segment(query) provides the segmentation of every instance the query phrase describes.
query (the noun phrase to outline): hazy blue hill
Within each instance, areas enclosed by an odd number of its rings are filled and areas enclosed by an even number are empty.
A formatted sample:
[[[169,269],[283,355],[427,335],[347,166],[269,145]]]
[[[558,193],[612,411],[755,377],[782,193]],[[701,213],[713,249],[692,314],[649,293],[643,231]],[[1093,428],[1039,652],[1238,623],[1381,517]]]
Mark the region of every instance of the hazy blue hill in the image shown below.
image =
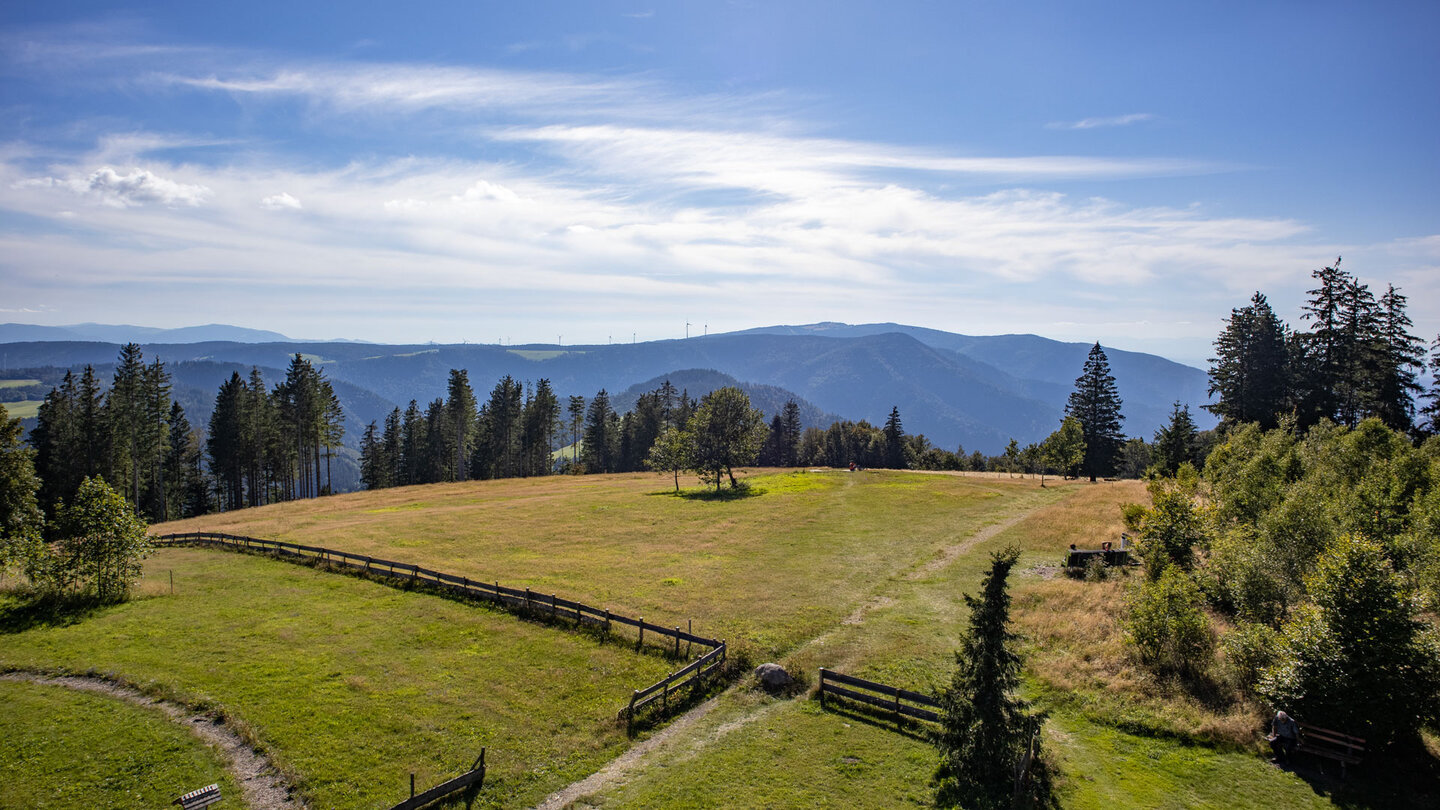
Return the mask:
[[[734,334],[808,335],[849,338],[891,333],[907,334],[934,348],[953,351],[987,364],[1015,380],[1016,389],[1031,397],[1063,407],[1093,343],[1063,342],[1028,334],[972,336],[892,323],[853,325],[831,322],[806,325],[766,327]],[[1200,407],[1209,401],[1207,372],[1156,355],[1104,347],[1123,401],[1127,433],[1150,439],[1155,429],[1167,422],[1174,402],[1189,404],[1195,421],[1203,429],[1215,426],[1217,419]]]
[[[0,343],[23,341],[96,341],[110,343],[195,343],[205,341],[227,341],[252,343],[290,341],[288,337],[276,332],[226,325],[216,324],[168,329],[130,325],[115,325],[88,323],[53,327],[8,323],[0,325]]]
[[[273,385],[297,351],[316,363],[332,381],[354,387],[346,400],[360,426],[413,398],[422,407],[445,394],[450,368],[466,368],[477,397],[484,401],[497,380],[507,374],[528,385],[546,377],[559,396],[591,396],[602,387],[614,394],[633,386],[653,386],[684,369],[709,369],[752,386],[769,386],[784,392],[777,402],[759,406],[769,414],[792,394],[824,414],[879,424],[897,406],[908,433],[924,433],[937,446],[998,453],[1012,436],[1024,444],[1042,439],[1055,428],[1089,346],[1026,335],[975,337],[892,324],[817,324],[633,344],[580,346],[390,345],[331,342],[149,342],[142,345],[146,356],[174,363],[210,363],[229,368],[261,367]],[[1207,381],[1204,372],[1141,352],[1107,351],[1124,401],[1125,432],[1148,438],[1167,421],[1172,401],[1190,402],[1196,421],[1206,426],[1214,421],[1200,409]],[[120,347],[117,343],[30,341],[0,345],[8,368],[113,364]],[[227,373],[212,380],[209,398]]]
[[[678,390],[685,392],[694,401],[719,388],[730,386],[740,388],[750,399],[752,406],[762,411],[768,420],[782,411],[786,403],[793,399],[798,407],[802,426],[824,428],[841,418],[837,414],[824,411],[797,394],[780,387],[741,381],[727,374],[711,369],[684,369],[661,375],[629,387],[611,398],[612,405],[619,414],[632,409],[641,395],[659,388],[667,379]]]

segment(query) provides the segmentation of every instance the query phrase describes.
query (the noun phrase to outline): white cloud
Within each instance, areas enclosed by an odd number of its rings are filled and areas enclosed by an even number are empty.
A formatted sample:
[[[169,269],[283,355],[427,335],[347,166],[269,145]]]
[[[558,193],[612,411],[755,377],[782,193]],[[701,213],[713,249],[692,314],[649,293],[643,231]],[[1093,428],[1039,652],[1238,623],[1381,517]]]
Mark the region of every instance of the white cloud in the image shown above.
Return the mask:
[[[232,94],[239,100],[300,99],[306,126],[320,132],[353,125],[341,116],[364,114],[402,128],[448,115],[449,134],[467,134],[466,154],[497,155],[489,160],[438,157],[420,137],[410,157],[360,157],[337,169],[266,152],[266,144],[249,143],[231,159],[184,164],[165,150],[225,142],[220,138],[150,133],[99,138],[94,151],[65,158],[20,143],[0,146],[0,210],[51,219],[57,229],[0,232],[0,275],[37,301],[55,298],[57,276],[67,286],[126,285],[148,302],[187,288],[215,306],[240,304],[214,286],[244,280],[245,296],[291,300],[303,312],[307,296],[274,294],[310,287],[327,289],[326,311],[395,329],[427,329],[447,318],[460,330],[478,322],[565,324],[567,333],[613,318],[730,321],[732,327],[802,319],[907,320],[971,331],[1113,328],[1096,322],[1090,311],[1101,308],[1107,321],[1213,334],[1215,321],[1255,289],[1302,288],[1309,270],[1341,251],[1429,294],[1440,275],[1440,236],[1368,246],[1329,244],[1293,218],[1215,216],[1201,206],[1140,205],[1046,189],[1050,183],[1224,172],[1235,167],[1189,159],[984,154],[808,135],[791,117],[766,117],[767,98],[679,97],[645,79],[395,64],[294,64],[165,76],[166,86]],[[1071,129],[1133,124],[1153,117],[1141,113],[1055,125]],[[58,226],[74,194],[103,203]],[[404,332],[366,337],[395,340],[443,334]],[[1440,295],[1411,296],[1418,326],[1421,308]],[[321,216],[276,216],[270,212],[303,209]],[[37,179],[39,155],[53,164]]]
[[[1080,130],[1098,128],[1126,126],[1155,119],[1154,114],[1146,113],[1133,113],[1123,115],[1107,117],[1093,117],[1070,122],[1051,122],[1045,126],[1051,129],[1063,129]]]
[[[300,200],[286,192],[282,192],[278,194],[271,195],[261,199],[260,204],[265,209],[274,211],[283,210],[301,210],[303,207]]]
[[[21,180],[11,186],[24,189],[60,189],[92,199],[104,205],[120,208],[138,207],[152,202],[172,207],[179,205],[198,206],[211,194],[211,190],[203,185],[182,183],[162,177],[143,169],[134,169],[124,175],[108,165],[91,172],[88,176],[72,175],[65,178],[46,177]]]

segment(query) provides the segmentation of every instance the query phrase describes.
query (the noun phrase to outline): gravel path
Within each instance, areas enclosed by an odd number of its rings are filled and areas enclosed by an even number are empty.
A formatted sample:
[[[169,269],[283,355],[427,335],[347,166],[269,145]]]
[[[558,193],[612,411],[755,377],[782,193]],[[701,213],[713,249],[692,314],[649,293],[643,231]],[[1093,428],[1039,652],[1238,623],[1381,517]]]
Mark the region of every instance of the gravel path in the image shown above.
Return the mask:
[[[255,751],[224,723],[208,716],[195,713],[178,704],[146,695],[132,688],[106,679],[83,676],[48,676],[35,673],[13,672],[0,675],[0,679],[56,686],[103,695],[125,701],[141,707],[157,709],[175,722],[184,724],[195,736],[219,749],[227,761],[227,768],[241,786],[245,805],[253,810],[298,810],[305,806],[293,797],[291,789],[264,755]]]

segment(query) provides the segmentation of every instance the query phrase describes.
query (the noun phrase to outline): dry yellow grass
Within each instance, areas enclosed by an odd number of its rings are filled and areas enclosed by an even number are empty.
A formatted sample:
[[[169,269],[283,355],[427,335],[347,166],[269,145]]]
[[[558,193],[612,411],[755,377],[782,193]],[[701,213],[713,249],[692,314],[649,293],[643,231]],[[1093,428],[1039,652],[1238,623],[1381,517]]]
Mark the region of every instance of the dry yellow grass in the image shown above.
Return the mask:
[[[748,642],[761,656],[779,653],[836,625],[881,582],[933,559],[1019,501],[1051,497],[1032,479],[918,475],[885,471],[855,472],[771,472],[751,477],[758,496],[733,501],[672,496],[670,479],[653,475],[617,475],[503,480],[381,490],[212,515],[155,527],[156,532],[215,531],[322,546],[420,564],[472,578],[555,593],[656,622],[682,625],[693,616],[697,632]]]
[[[1037,554],[1030,558],[1042,565],[1015,579],[1012,592],[1016,628],[1027,640],[1027,667],[1040,686],[1060,700],[1077,703],[1086,712],[1119,726],[1142,727],[1242,744],[1253,738],[1258,719],[1255,708],[1235,699],[1218,685],[1202,700],[1175,683],[1161,681],[1135,663],[1128,652],[1121,623],[1125,610],[1125,591],[1141,577],[1139,571],[1120,572],[1107,582],[1087,582],[1056,575],[1055,568],[1071,542],[1082,548],[1095,548],[1105,541],[1117,542],[1124,527],[1120,508],[1127,503],[1149,503],[1143,481],[1122,481],[1078,486],[1067,499],[1032,514],[1000,538]]]

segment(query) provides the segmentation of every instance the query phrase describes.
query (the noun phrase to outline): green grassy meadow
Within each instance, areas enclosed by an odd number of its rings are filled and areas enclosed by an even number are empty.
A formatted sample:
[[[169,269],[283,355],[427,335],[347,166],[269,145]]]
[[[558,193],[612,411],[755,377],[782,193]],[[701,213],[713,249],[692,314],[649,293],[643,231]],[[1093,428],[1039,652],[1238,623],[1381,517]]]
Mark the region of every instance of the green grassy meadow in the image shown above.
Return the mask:
[[[182,793],[217,782],[224,797],[238,796],[238,787],[225,769],[221,756],[157,710],[135,706],[112,698],[41,684],[0,681],[0,739],[5,740],[0,758],[0,808],[7,810],[36,810],[101,806],[118,810],[142,810],[165,806]]]
[[[1119,504],[1146,497],[1138,482],[1088,484],[995,476],[823,471],[755,474],[747,496],[714,499],[695,487],[673,496],[671,479],[656,475],[556,477],[401,488],[244,510],[156,527],[161,532],[216,531],[343,549],[568,597],[671,626],[695,619],[695,632],[725,638],[753,664],[775,660],[812,685],[821,666],[924,692],[946,684],[967,616],[961,594],[975,591],[994,550],[1013,543],[1024,552],[1011,581],[1016,623],[1028,640],[1028,692],[1051,716],[1045,739],[1059,766],[1062,803],[1075,807],[1308,807],[1329,804],[1322,791],[1258,757],[1258,717],[1201,704],[1151,682],[1129,665],[1116,626],[1124,582],[1084,583],[1055,576],[1055,565],[1070,542],[1086,546],[1119,536]],[[141,598],[67,625],[13,630],[0,647],[0,667],[96,669],[215,706],[241,721],[295,779],[315,807],[370,807],[397,799],[411,769],[422,786],[458,772],[488,745],[493,774],[478,800],[481,806],[524,807],[603,766],[631,743],[612,717],[629,690],[664,675],[666,660],[484,608],[257,557],[201,549],[167,549],[150,559]],[[936,754],[919,727],[808,700],[770,698],[741,685],[721,695],[706,715],[669,733],[662,723],[639,736],[664,735],[642,766],[586,796],[576,807],[912,807],[929,803]]]
[[[43,404],[43,400],[24,400],[16,402],[10,402],[0,403],[5,409],[8,414],[9,418],[16,419],[14,418],[23,419],[32,418],[38,415],[39,407]]]
[[[483,608],[256,556],[194,549],[165,549],[150,558],[139,598],[59,626],[37,626],[8,634],[0,648],[0,667],[79,672],[94,670],[192,703],[223,710],[254,737],[315,808],[368,808],[392,804],[407,796],[411,771],[422,788],[465,771],[483,747],[489,748],[485,801],[496,806],[522,806],[596,769],[626,746],[626,736],[613,717],[633,689],[660,679],[673,665],[664,659]],[[175,595],[168,593],[171,571],[175,578]]]

